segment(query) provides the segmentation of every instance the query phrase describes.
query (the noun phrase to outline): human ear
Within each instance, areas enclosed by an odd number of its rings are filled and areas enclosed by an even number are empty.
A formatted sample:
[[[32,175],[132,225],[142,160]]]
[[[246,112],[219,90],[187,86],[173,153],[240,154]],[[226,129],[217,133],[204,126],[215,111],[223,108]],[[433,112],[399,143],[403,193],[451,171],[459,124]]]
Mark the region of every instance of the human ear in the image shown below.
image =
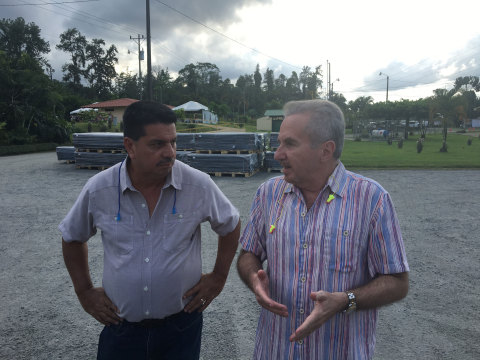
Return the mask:
[[[135,149],[134,142],[131,138],[125,137],[124,136],[123,143],[124,141],[124,146],[130,158],[135,158]]]
[[[329,140],[325,142],[324,142],[321,147],[321,156],[323,161],[329,160],[332,158],[336,148],[335,142],[333,140]]]

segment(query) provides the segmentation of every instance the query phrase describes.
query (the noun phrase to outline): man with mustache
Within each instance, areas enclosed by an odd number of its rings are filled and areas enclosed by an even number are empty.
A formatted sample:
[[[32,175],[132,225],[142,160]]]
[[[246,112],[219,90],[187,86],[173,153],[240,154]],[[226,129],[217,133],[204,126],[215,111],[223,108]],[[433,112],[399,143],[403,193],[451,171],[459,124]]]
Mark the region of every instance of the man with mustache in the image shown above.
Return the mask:
[[[176,160],[176,116],[167,106],[148,101],[140,101],[129,105],[124,114],[124,145],[128,155],[124,161],[92,177],[84,187],[71,210],[59,226],[61,232],[64,259],[79,300],[85,311],[105,326],[100,336],[97,359],[199,359],[203,312],[223,288],[239,242],[240,223],[238,212],[208,175]],[[87,240],[95,234],[97,229],[101,230],[104,253],[103,287],[94,287],[89,274]],[[212,228],[219,236],[218,251],[215,265],[212,273],[202,274],[200,224],[209,221]]]
[[[240,239],[242,250],[237,263],[237,268],[242,279],[254,293],[258,302],[262,306],[255,342],[254,359],[372,359],[374,350],[377,308],[405,297],[408,291],[408,265],[401,233],[393,204],[389,195],[377,182],[346,170],[340,160],[344,139],[344,118],[340,109],[332,102],[320,100],[288,102],[284,109],[285,117],[278,136],[279,146],[274,158],[281,163],[284,175],[270,179],[260,186],[254,198],[249,220]],[[266,260],[266,272],[262,266]]]

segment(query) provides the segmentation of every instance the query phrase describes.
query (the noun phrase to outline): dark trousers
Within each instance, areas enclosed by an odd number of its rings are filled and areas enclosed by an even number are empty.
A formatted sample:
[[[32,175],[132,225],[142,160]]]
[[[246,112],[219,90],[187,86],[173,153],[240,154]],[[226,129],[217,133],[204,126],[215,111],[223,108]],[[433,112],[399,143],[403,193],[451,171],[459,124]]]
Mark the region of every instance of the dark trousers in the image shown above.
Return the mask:
[[[175,359],[184,360],[198,360],[200,354],[201,336],[203,321],[202,313],[196,312],[189,314],[183,311],[175,315],[167,318],[158,325],[149,323],[144,324],[140,323],[132,323],[124,321],[118,325],[105,326],[100,335],[98,349],[97,360],[148,360],[171,360]]]

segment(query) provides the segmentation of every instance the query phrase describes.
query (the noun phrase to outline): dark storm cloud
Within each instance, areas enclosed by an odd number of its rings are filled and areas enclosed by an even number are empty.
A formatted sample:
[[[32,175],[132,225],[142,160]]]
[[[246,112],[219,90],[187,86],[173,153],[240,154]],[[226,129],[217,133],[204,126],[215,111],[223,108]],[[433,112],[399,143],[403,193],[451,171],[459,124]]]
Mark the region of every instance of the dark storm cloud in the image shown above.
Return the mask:
[[[215,63],[220,69],[223,78],[236,77],[248,71],[253,73],[255,66],[253,62],[247,67],[244,60],[235,59],[230,55],[226,55],[233,42],[222,35],[228,26],[240,20],[236,12],[243,7],[255,4],[270,4],[273,0],[237,0],[233,1],[215,0],[192,1],[188,0],[165,1],[150,0],[150,13],[153,65],[158,65],[176,72],[189,63],[204,62]],[[54,49],[59,40],[59,35],[69,28],[75,27],[89,40],[96,38],[104,39],[107,46],[116,45],[121,55],[125,55],[127,49],[136,50],[136,45],[130,38],[140,34],[146,37],[146,1],[120,0],[103,0],[73,4],[1,7],[2,18],[10,18],[23,17],[27,23],[34,22],[40,27],[42,36],[50,43],[51,52],[48,57],[51,64],[56,70],[55,77],[61,77],[61,65],[67,61],[67,55]],[[197,44],[194,35],[204,32],[210,36],[203,45]],[[146,41],[142,41],[142,47],[146,48]]]
[[[253,4],[269,4],[273,0],[238,0],[234,1],[214,0],[193,1],[189,0],[166,0],[162,1],[150,0],[150,17],[152,38],[160,41],[171,38],[175,30],[181,29],[187,36],[189,31],[197,32],[203,27],[199,23],[214,27],[215,29],[225,27],[240,20],[236,14],[237,10]],[[129,29],[135,29],[140,33],[145,34],[146,24],[146,1],[121,0],[117,1],[108,0],[85,5],[96,16]]]

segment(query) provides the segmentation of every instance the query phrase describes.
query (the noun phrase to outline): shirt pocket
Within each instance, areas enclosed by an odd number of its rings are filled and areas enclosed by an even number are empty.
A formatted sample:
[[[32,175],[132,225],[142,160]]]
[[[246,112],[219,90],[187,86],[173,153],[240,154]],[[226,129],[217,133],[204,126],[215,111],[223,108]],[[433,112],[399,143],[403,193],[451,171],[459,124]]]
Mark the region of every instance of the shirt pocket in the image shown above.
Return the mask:
[[[325,264],[329,271],[341,274],[347,275],[357,270],[359,254],[359,248],[358,239],[355,238],[349,229],[345,228],[340,228],[337,230],[333,230],[326,232],[324,242],[324,252],[323,257]]]
[[[134,242],[133,229],[134,225],[133,216],[123,215],[121,215],[121,220],[117,221],[116,219],[116,215],[104,215],[100,216],[97,226],[101,231],[103,244],[107,251],[109,250],[116,254],[123,255],[130,253],[134,247]]]
[[[164,214],[163,225],[162,247],[165,251],[173,253],[183,250],[192,244],[195,239],[196,232],[200,233],[199,227],[201,223],[200,213],[196,211],[191,212],[186,212],[174,214]]]

